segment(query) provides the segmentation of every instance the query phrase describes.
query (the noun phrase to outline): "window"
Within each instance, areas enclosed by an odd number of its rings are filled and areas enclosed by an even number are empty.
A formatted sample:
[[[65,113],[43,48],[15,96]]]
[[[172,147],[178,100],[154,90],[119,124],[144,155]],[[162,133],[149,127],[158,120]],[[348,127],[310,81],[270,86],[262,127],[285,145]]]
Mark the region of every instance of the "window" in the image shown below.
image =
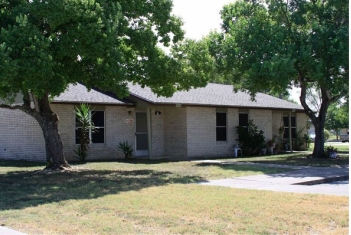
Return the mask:
[[[288,116],[284,116],[283,118],[284,126],[284,133],[283,138],[289,138],[289,118]],[[292,138],[296,138],[296,117],[291,117],[291,126]]]
[[[227,115],[226,113],[218,112],[216,114],[216,140],[219,141],[226,141],[227,139]]]
[[[90,114],[90,118],[92,121],[95,127],[95,129],[93,132],[90,128],[89,133],[91,143],[104,143],[105,129],[105,122],[104,111],[91,111]],[[79,144],[79,138],[81,130],[81,129],[78,124],[77,119],[76,120],[76,132],[75,130],[76,138],[76,144]]]
[[[239,113],[239,126],[245,128],[247,131],[248,129],[248,127],[249,117],[247,113]]]

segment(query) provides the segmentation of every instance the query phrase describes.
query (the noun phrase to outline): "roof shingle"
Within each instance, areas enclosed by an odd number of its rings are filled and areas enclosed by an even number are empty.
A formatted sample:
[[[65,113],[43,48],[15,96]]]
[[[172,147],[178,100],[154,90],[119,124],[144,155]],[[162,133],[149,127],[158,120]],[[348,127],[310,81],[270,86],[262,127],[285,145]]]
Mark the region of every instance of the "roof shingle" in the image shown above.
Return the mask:
[[[154,104],[177,104],[190,105],[213,106],[241,107],[254,108],[290,109],[303,110],[303,106],[262,93],[256,93],[256,100],[252,102],[250,95],[244,92],[240,92],[234,93],[232,85],[226,85],[210,83],[205,87],[201,88],[191,89],[188,91],[181,91],[177,92],[171,97],[159,97],[151,91],[151,89],[147,87],[143,88],[139,85],[135,85],[129,84],[129,90],[131,95],[137,97]]]
[[[54,97],[53,102],[72,103],[82,103],[103,104],[127,105],[129,105],[132,103],[125,102],[102,93],[93,89],[92,88],[89,92],[87,89],[84,85],[78,83],[74,85],[72,84],[71,83],[68,87],[65,92],[62,93],[58,96]]]

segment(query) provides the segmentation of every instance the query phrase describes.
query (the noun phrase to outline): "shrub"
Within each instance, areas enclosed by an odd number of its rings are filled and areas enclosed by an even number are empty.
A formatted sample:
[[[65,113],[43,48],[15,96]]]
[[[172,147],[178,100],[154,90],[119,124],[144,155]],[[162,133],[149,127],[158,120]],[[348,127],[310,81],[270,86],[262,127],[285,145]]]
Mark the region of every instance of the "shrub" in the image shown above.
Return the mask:
[[[324,153],[325,157],[336,158],[337,158],[338,154],[337,155],[338,149],[336,147],[330,146],[326,146],[324,149]]]
[[[264,133],[263,131],[258,129],[258,128],[255,124],[254,125],[252,120],[250,119],[248,122],[248,126],[246,127],[238,126],[237,128],[237,132],[239,136],[238,140],[241,148],[242,148],[244,153],[250,155],[254,154],[258,154],[261,148],[261,147],[265,145],[265,140]]]
[[[118,147],[119,151],[124,153],[125,159],[127,159],[131,157],[132,157],[134,151],[132,145],[129,144],[128,141],[124,141],[126,142],[119,142]]]
[[[90,140],[89,132],[90,130],[94,131],[95,129],[94,124],[91,120],[90,113],[91,113],[90,106],[86,104],[82,104],[78,107],[75,107],[77,124],[76,129],[80,129],[79,140],[79,145],[77,149],[78,150],[74,150],[80,162],[85,162],[88,155]]]
[[[327,141],[329,140],[330,136],[330,132],[328,130],[324,130],[324,140]]]

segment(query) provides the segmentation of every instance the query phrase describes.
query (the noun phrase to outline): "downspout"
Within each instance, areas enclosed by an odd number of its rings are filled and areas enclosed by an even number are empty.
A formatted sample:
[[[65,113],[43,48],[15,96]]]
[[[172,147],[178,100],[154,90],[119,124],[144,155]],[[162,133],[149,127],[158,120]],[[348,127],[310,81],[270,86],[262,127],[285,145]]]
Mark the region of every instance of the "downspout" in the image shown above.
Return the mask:
[[[147,125],[148,141],[148,158],[151,159],[152,159],[152,135],[151,130],[152,132],[151,125],[151,109],[148,105],[147,110]]]

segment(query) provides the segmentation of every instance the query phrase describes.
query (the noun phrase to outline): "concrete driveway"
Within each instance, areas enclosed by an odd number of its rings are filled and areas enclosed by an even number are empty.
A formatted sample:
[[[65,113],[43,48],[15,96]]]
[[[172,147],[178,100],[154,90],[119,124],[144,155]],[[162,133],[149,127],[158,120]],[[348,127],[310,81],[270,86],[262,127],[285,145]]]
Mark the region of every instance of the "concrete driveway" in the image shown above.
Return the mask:
[[[260,190],[265,190],[286,192],[319,194],[343,196],[349,196],[349,166],[337,167],[311,167],[303,166],[301,167],[294,167],[294,169],[289,171],[275,174],[247,176],[228,179],[212,180],[205,182],[201,182],[200,185],[221,186],[225,187],[240,188]],[[272,164],[258,164],[257,165],[271,166],[280,167]],[[293,167],[291,166],[280,166],[283,167]]]

